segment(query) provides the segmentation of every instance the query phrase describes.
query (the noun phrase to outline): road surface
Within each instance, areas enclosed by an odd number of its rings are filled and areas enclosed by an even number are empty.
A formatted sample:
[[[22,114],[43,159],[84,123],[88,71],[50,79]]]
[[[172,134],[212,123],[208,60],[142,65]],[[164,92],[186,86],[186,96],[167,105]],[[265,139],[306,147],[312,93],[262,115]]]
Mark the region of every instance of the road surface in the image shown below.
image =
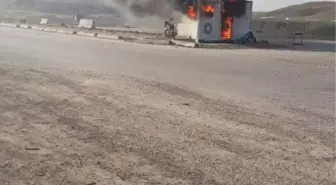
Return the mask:
[[[99,185],[160,184],[245,184],[275,184],[330,185],[335,183],[334,173],[335,155],[335,68],[334,53],[316,53],[292,51],[252,50],[223,50],[189,49],[164,46],[133,44],[117,41],[0,27],[0,185],[11,185],[39,184],[48,185],[80,185],[95,184]]]

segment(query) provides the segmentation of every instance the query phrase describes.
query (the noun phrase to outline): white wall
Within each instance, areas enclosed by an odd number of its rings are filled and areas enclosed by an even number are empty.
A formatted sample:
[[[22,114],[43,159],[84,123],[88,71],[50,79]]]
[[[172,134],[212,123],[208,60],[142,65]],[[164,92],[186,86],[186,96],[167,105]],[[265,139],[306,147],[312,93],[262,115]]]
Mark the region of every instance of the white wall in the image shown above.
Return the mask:
[[[251,31],[251,27],[252,11],[253,4],[252,2],[248,2],[246,5],[246,14],[240,17],[235,17],[233,18],[232,33],[232,39],[238,39],[244,36],[247,32]]]
[[[199,13],[198,16],[198,27],[197,38],[200,40],[215,41],[220,40],[221,30],[221,23],[220,25],[221,19],[221,2],[222,1],[218,0],[218,4],[215,4],[214,6],[215,10],[214,14],[212,18],[204,17],[200,16],[203,14]],[[206,24],[211,24],[212,28],[212,29],[211,33],[205,33],[205,28]]]
[[[90,29],[95,27],[95,25],[94,20],[90,19],[81,19],[79,23],[78,27],[83,28],[85,28]]]

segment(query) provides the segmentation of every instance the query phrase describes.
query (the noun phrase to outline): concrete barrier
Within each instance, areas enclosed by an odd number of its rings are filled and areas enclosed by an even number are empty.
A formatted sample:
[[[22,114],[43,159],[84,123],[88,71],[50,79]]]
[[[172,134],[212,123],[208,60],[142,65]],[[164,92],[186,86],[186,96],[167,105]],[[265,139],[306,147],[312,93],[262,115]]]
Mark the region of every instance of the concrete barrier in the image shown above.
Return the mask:
[[[46,28],[39,26],[31,26],[31,29],[36,30],[42,31]]]
[[[19,24],[7,23],[0,23],[1,26],[14,27],[20,27],[20,25]]]
[[[101,38],[109,39],[118,40],[119,38],[120,37],[116,35],[102,34],[98,34],[98,36],[96,37]]]
[[[78,33],[77,31],[77,35],[85,36],[96,37],[98,36],[98,33],[94,33],[86,32],[79,31]]]
[[[79,23],[78,27],[82,28],[91,29],[95,28],[95,24],[94,20],[90,19],[81,19]]]
[[[45,28],[41,31],[52,32],[57,32],[58,30],[58,28],[48,27]]]
[[[71,34],[72,35],[77,34],[77,31],[73,30],[68,30],[61,29],[57,30],[58,33],[67,34]]]
[[[22,25],[21,23],[20,27],[23,28],[28,29],[32,29],[32,26],[24,24]]]

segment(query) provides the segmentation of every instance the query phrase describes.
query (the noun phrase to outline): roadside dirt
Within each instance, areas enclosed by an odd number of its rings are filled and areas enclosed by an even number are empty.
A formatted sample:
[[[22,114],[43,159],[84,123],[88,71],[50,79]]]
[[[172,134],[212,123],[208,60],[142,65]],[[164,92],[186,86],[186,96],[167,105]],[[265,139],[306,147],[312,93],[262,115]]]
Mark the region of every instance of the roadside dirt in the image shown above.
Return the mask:
[[[242,184],[246,185],[251,184],[266,185],[275,184],[330,185],[335,184],[334,173],[335,156],[334,129],[325,135],[318,132],[309,132],[302,126],[305,119],[286,117],[282,114],[266,112],[241,106],[233,101],[213,99],[166,84],[124,76],[102,75],[80,70],[68,72],[23,66],[0,65],[0,185],[95,185],[164,184],[202,184],[207,185],[218,184],[233,185]],[[334,117],[317,117],[320,115],[309,115],[323,122],[333,123]]]

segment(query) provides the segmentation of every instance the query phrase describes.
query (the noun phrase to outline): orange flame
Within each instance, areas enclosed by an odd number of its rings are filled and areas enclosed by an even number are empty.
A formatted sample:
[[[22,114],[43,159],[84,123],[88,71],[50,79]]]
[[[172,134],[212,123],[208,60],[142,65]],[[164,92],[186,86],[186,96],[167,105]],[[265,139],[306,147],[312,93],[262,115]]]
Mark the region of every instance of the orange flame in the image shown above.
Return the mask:
[[[188,6],[187,12],[186,13],[190,19],[194,19],[192,20],[196,19],[196,14],[195,7],[193,6]],[[211,5],[204,5],[199,8],[204,12],[208,14],[213,14],[215,11],[214,7]]]
[[[211,5],[205,5],[201,7],[202,10],[207,13],[214,13],[214,11],[215,11],[213,6]]]
[[[224,40],[228,40],[232,38],[232,19],[233,18],[229,17],[225,19],[224,22],[224,27],[221,32],[221,39]]]
[[[195,18],[196,20],[196,15],[195,10],[193,6],[188,6],[187,14],[189,18],[194,20]]]

